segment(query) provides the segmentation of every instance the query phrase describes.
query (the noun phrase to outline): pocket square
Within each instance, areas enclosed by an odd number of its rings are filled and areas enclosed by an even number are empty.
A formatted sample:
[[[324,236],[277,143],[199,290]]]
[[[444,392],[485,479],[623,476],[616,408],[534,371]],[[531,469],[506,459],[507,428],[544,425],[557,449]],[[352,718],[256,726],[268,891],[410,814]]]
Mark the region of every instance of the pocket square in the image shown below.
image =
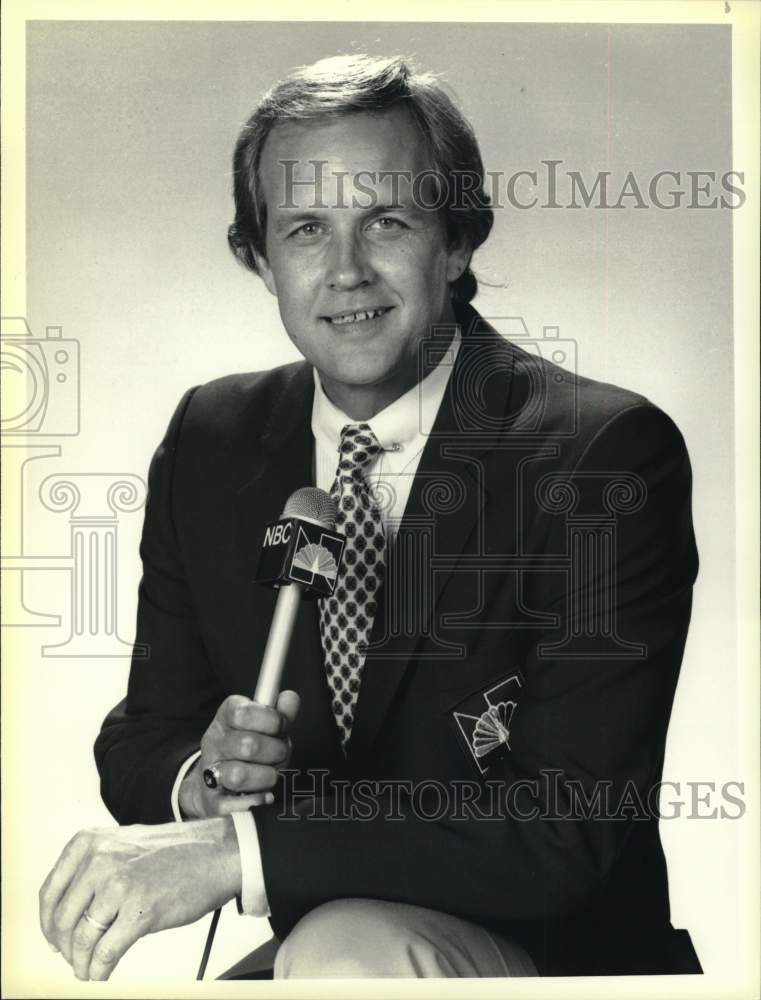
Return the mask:
[[[469,695],[450,709],[450,717],[453,721],[461,745],[480,774],[485,775],[492,763],[503,757],[511,750],[510,739],[511,726],[523,686],[523,680],[519,672],[514,670],[508,675]]]

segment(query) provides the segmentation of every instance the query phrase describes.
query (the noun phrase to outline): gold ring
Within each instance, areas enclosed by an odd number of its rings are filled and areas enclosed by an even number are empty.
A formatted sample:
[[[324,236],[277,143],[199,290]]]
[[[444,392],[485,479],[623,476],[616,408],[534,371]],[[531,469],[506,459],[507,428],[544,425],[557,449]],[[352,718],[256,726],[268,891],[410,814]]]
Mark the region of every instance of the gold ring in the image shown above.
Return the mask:
[[[99,921],[95,918],[86,910],[83,915],[85,920],[94,927],[100,931],[104,932],[110,928],[111,924],[105,924]]]

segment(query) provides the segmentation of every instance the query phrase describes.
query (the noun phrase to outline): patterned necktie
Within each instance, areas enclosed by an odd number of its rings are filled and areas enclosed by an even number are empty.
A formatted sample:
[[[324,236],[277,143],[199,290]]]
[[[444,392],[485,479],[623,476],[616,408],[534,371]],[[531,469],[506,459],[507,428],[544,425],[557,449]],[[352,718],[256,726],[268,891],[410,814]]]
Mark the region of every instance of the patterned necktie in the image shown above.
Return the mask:
[[[364,470],[383,450],[368,424],[355,424],[342,428],[339,465],[331,493],[338,505],[336,530],[346,535],[343,557],[333,595],[320,601],[320,631],[333,710],[345,752],[350,737],[364,659],[377,605],[375,598],[384,574],[385,534],[381,515],[364,475]]]

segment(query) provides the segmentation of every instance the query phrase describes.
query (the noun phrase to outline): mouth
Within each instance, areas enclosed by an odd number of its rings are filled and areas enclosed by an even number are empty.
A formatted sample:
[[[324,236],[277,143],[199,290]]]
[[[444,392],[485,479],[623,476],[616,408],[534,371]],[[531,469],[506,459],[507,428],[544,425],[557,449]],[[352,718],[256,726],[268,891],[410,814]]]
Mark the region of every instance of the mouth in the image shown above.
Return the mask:
[[[381,317],[390,311],[394,307],[388,307],[380,306],[367,309],[343,312],[332,315],[327,315],[320,318],[335,326],[341,326],[364,323]]]

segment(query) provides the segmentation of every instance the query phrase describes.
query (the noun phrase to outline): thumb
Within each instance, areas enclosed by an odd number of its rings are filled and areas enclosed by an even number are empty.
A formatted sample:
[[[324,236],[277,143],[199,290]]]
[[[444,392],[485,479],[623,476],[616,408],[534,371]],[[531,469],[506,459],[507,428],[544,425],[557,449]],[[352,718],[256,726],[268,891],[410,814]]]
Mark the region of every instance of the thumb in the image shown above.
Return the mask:
[[[300,707],[300,697],[294,690],[285,690],[279,693],[276,705],[276,709],[286,718],[288,725],[294,722]]]

